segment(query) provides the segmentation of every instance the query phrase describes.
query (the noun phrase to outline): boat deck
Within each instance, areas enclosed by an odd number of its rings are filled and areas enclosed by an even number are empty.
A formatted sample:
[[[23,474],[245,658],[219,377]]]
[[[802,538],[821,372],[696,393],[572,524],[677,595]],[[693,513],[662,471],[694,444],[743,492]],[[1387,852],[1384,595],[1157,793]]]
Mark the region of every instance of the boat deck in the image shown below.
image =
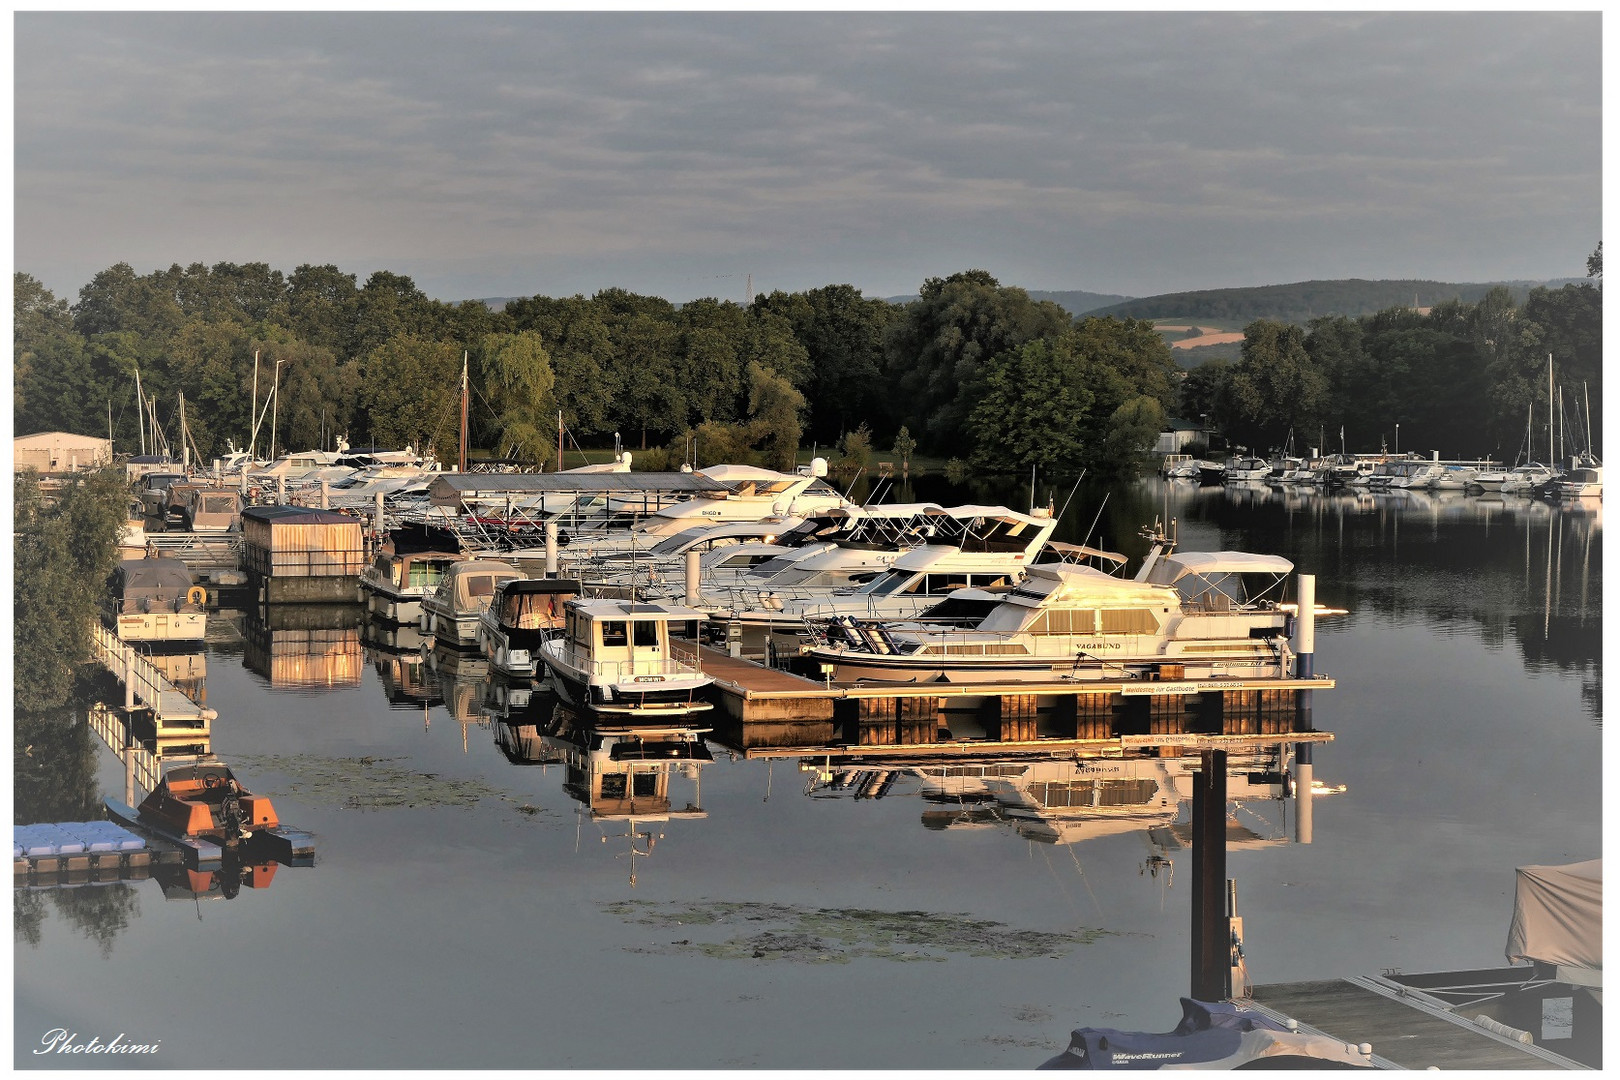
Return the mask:
[[[1512,1070],[1585,1068],[1578,1063],[1538,1047],[1517,1043],[1458,1016],[1402,996],[1396,987],[1371,979],[1355,978],[1257,986],[1251,991],[1254,1004],[1347,1043],[1370,1043],[1375,1057],[1388,1067],[1411,1069],[1443,1069]]]

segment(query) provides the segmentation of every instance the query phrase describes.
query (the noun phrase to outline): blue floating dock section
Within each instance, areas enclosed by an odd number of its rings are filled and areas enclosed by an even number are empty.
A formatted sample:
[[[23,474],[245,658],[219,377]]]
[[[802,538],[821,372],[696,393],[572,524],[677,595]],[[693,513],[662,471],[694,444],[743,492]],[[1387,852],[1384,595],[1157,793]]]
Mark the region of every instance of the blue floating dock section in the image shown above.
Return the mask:
[[[218,868],[222,859],[222,848],[211,841],[199,838],[182,836],[147,822],[140,821],[137,810],[117,800],[109,798],[103,801],[112,822],[141,828],[166,843],[177,847],[184,852],[186,865],[193,869],[201,870]]]
[[[14,826],[14,876],[16,884],[94,884],[145,875],[153,863],[179,860],[179,849],[154,846],[144,837],[111,821],[41,823]]]

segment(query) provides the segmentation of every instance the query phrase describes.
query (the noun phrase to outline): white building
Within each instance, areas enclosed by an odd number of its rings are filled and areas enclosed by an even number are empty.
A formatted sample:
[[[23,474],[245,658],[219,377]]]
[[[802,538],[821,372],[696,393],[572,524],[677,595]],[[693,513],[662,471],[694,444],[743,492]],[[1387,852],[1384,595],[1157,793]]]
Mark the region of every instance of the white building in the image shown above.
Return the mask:
[[[31,467],[41,472],[63,472],[95,467],[112,463],[111,443],[109,439],[57,431],[52,431],[14,437],[14,472]]]

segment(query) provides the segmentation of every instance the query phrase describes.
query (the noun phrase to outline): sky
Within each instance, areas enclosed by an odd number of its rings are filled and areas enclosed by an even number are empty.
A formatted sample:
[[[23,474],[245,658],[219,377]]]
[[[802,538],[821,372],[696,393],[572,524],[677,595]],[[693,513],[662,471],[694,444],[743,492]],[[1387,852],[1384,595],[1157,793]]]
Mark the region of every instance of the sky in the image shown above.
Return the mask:
[[[72,301],[97,272],[124,261],[141,273],[195,263],[333,264],[363,281],[376,269],[408,275],[434,299],[589,294],[614,286],[679,301],[850,283],[869,296],[913,295],[925,280],[977,267],[1006,285],[1134,296],[1348,277],[1466,282],[1582,277],[1601,234],[1601,29],[1599,13],[839,12],[148,13],[103,11],[15,13],[14,265]]]

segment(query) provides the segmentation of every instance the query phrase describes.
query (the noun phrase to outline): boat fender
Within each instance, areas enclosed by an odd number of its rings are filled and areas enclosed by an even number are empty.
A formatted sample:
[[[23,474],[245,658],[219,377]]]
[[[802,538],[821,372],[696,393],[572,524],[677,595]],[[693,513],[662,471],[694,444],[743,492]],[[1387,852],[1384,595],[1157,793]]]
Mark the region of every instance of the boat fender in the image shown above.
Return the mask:
[[[201,606],[205,604],[207,599],[207,593],[205,588],[201,586],[193,586],[188,589],[186,596],[187,603]]]

